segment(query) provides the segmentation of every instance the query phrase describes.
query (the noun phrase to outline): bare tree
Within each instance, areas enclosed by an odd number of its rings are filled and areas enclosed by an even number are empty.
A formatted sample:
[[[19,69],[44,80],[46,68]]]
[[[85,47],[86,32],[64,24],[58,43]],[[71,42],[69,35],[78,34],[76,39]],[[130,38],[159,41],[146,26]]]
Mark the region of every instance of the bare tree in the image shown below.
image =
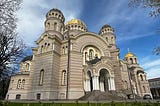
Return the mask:
[[[15,12],[20,8],[21,0],[0,0],[0,78],[2,78],[2,75],[9,72],[5,72],[8,71],[15,66],[13,65],[15,64],[19,61],[19,57],[21,57],[23,53],[23,51],[25,47],[24,43],[22,41],[18,36],[16,32],[16,24],[17,20]]]
[[[25,48],[25,46],[21,39],[19,38],[17,33],[16,30],[16,23],[17,21],[16,14],[15,12],[20,8],[21,0],[0,0],[0,99],[6,98],[5,97],[5,95],[7,91],[9,83],[10,77],[9,77],[14,70],[18,68],[17,66],[17,62],[18,64],[20,59],[23,55],[23,52]]]
[[[160,16],[160,0],[130,0],[129,5],[130,6],[136,6],[150,9],[150,11],[149,15],[152,16],[157,16],[155,17]]]

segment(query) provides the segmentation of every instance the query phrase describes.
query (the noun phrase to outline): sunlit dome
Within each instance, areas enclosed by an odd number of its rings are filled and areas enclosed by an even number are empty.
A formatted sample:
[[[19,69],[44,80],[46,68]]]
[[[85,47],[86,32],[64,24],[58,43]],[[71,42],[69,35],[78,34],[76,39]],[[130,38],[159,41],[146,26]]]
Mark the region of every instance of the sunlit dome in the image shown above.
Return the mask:
[[[67,29],[71,30],[74,30],[87,31],[87,28],[84,22],[78,19],[73,19],[69,21],[66,23],[66,28],[65,29],[69,30]]]
[[[136,56],[132,53],[130,52],[129,52],[125,55],[125,58],[132,57]]]
[[[65,24],[68,25],[70,25],[74,24],[81,25],[86,27],[86,26],[83,21],[82,21],[78,19],[73,19],[69,21]]]

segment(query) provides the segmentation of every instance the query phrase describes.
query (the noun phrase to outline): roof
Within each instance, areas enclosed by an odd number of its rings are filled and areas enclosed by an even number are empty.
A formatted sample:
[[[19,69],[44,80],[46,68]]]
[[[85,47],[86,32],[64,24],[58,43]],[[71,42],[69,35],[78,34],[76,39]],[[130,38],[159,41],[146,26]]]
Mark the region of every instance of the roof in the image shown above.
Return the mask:
[[[22,61],[20,62],[31,61],[33,57],[33,56],[34,55],[32,55],[24,57]]]
[[[160,81],[160,77],[156,78],[154,78],[147,80],[150,81]]]

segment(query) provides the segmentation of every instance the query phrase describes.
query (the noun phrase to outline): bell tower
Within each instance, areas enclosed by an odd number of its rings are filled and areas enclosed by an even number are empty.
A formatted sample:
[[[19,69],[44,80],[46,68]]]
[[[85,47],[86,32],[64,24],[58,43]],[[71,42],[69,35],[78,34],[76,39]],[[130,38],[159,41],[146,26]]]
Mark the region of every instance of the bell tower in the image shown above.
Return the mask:
[[[62,35],[64,31],[64,24],[65,18],[63,14],[60,10],[56,9],[54,9],[54,8],[50,10],[46,15],[46,20],[44,24],[45,24],[45,30],[46,32],[58,35],[59,38],[62,39],[63,39],[63,36]]]
[[[114,34],[114,30],[111,26],[106,24],[107,25],[104,25],[101,29],[99,33],[102,37],[104,37],[107,42],[111,45],[115,45],[116,44],[115,39],[116,41],[116,38]]]

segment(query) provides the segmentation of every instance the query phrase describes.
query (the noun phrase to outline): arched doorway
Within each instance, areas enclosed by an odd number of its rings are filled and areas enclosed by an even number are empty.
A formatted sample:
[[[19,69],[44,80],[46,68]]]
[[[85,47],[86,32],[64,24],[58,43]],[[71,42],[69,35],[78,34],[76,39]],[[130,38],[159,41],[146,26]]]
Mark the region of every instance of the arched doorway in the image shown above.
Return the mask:
[[[110,76],[108,71],[105,69],[101,69],[99,73],[99,83],[100,91],[108,91],[109,89],[110,84],[109,86],[110,83],[109,76]]]

